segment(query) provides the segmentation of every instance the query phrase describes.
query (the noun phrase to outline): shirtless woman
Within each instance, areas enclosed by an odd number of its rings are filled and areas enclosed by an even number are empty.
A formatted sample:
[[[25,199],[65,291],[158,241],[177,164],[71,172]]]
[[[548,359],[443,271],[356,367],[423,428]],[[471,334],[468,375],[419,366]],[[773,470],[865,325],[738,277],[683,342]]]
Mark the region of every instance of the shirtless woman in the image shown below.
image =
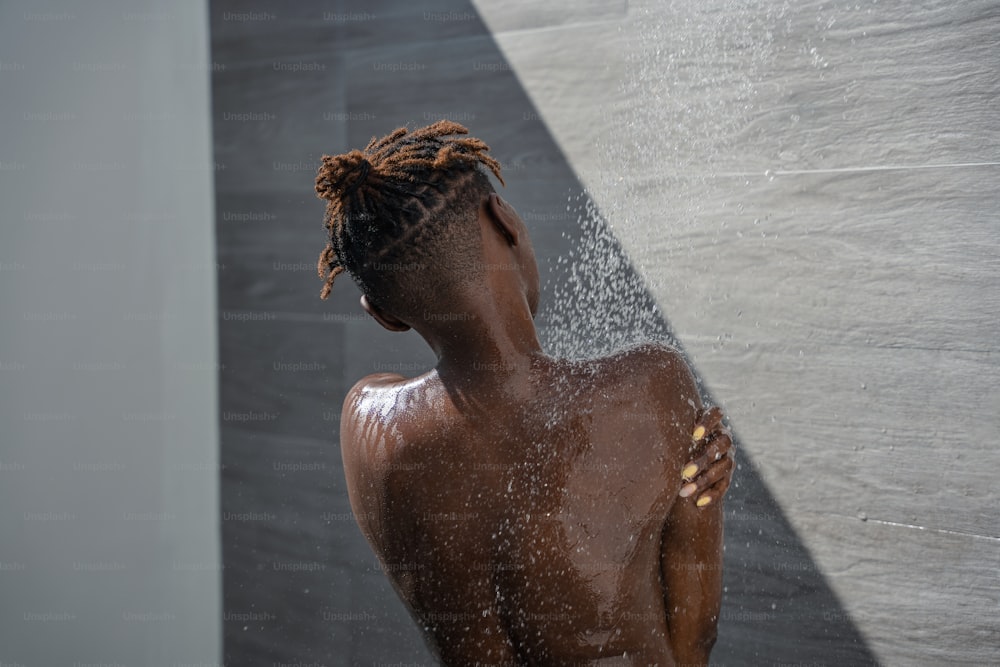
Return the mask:
[[[669,665],[707,663],[715,638],[721,598],[723,497],[732,475],[731,438],[717,409],[704,411],[692,374],[676,350],[650,343],[591,361],[565,361],[544,354],[532,320],[539,304],[539,273],[524,222],[493,189],[482,166],[502,180],[498,163],[459,124],[442,121],[409,133],[404,127],[358,151],[324,158],[315,184],[319,197],[328,200],[326,222],[331,238],[318,263],[326,298],[336,275],[346,269],[361,289],[363,309],[389,331],[416,330],[438,355],[437,367],[415,379],[381,372],[361,379],[344,401],[340,440],[351,505],[361,529],[437,655],[447,665],[582,664]]]

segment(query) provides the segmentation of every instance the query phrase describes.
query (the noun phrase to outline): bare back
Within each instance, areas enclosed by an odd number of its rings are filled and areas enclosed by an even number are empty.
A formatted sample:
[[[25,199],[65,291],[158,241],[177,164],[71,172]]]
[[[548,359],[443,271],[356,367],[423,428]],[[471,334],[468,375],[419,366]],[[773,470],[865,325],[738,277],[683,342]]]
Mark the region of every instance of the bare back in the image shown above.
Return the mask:
[[[446,386],[434,371],[411,381],[397,376],[374,376],[359,383],[345,400],[341,441],[352,507],[391,580],[443,660],[448,663],[531,663],[672,664],[662,568],[664,532],[681,483],[680,470],[690,453],[690,429],[700,404],[691,374],[675,352],[651,344],[598,360],[573,363],[548,359],[532,369],[523,383],[497,390],[459,392]]]

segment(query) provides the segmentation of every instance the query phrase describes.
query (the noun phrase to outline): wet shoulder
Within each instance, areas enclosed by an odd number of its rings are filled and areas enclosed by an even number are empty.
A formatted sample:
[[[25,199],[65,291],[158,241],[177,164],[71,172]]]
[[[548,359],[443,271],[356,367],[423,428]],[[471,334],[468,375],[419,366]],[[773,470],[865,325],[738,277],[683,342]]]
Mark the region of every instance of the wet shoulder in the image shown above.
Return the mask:
[[[617,386],[622,390],[640,392],[640,396],[677,399],[686,404],[690,402],[693,410],[698,403],[698,388],[690,368],[678,350],[664,343],[648,342],[630,347],[591,361],[596,375],[608,388]]]
[[[699,389],[691,370],[680,352],[669,346],[658,343],[643,343],[587,362],[594,377],[594,388],[598,393],[597,404],[618,405],[617,417],[629,422],[645,422],[670,442],[687,442],[679,436],[693,425],[701,405]]]
[[[413,490],[421,488],[428,469],[424,448],[419,445],[429,434],[440,430],[440,417],[432,407],[434,391],[427,386],[425,377],[409,378],[394,374],[380,374],[365,377],[354,385],[345,398],[340,426],[340,445],[348,491],[353,509],[362,530],[380,553],[385,547],[387,521],[413,499]]]
[[[420,435],[439,427],[440,411],[434,409],[434,380],[431,374],[410,378],[390,373],[381,373],[362,378],[352,387],[344,401],[341,420],[341,444],[361,450],[367,464],[387,463],[406,443],[415,441]]]

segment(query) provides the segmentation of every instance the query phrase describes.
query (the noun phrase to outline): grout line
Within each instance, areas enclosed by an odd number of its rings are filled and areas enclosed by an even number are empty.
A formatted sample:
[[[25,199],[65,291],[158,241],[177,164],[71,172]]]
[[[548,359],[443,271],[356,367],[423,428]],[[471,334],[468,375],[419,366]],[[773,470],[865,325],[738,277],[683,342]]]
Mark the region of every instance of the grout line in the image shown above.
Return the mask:
[[[241,309],[219,309],[218,314],[219,319],[237,321],[257,320],[271,322],[339,323],[365,321],[370,320],[370,316],[359,310],[356,312],[347,313],[334,311],[321,313],[309,313],[285,311],[262,310],[252,311]]]
[[[772,173],[776,175],[817,174],[826,173],[863,172],[872,171],[911,170],[930,169],[976,167],[991,166],[1000,166],[1000,161],[988,162],[953,163],[943,164],[905,165],[893,165],[854,167],[819,169],[791,170],[777,170]]]
[[[861,341],[825,340],[818,341],[814,339],[810,340],[803,339],[796,341],[786,338],[760,338],[750,341],[754,347],[759,346],[765,347],[772,346],[798,347],[804,349],[808,347],[830,347],[863,348],[876,350],[907,351],[962,353],[981,355],[992,355],[998,351],[996,347],[973,348],[969,347],[947,347],[894,343],[869,343]],[[690,340],[700,344],[710,343],[715,345],[718,341],[718,335],[677,332],[677,337],[686,341]],[[726,345],[734,345],[730,340]],[[752,348],[744,352],[752,351]]]
[[[1000,166],[1000,161],[991,161],[989,162],[979,162],[909,165],[879,165],[852,167],[787,170],[768,170],[762,173],[758,171],[748,172],[719,172],[713,175],[718,176],[744,177],[749,176],[774,176],[820,174],[863,172],[907,170],[941,169],[949,169],[973,167],[979,167]]]
[[[895,527],[901,527],[941,534],[957,536],[985,540],[992,542],[1000,543],[1000,536],[994,536],[962,531],[935,528],[913,524],[872,518],[868,517],[862,520],[866,523],[871,523]],[[853,516],[835,512],[828,512],[808,511],[804,513],[815,515],[830,515],[848,519],[859,520],[857,516]]]
[[[962,531],[957,531],[944,529],[932,528],[917,525],[869,518],[866,521],[870,523],[876,523],[890,526],[911,528],[923,531],[930,531],[935,533],[976,538],[1000,543],[1000,537],[997,537]]]

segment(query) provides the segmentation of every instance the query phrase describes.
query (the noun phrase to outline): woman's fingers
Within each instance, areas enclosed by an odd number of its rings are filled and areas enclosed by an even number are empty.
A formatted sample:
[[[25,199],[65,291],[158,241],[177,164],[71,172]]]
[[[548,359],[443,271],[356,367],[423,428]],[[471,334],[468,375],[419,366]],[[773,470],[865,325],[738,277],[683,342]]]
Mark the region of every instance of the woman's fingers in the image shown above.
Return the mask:
[[[726,457],[711,467],[695,481],[688,484],[682,488],[680,495],[684,497],[696,496],[696,503],[698,507],[705,507],[723,496],[728,488],[731,480],[731,474],[735,464],[732,458]]]
[[[704,439],[706,435],[710,434],[721,422],[723,418],[723,413],[721,409],[714,405],[713,407],[702,413],[696,421],[695,427],[692,433],[692,438],[695,442],[699,442]]]
[[[693,480],[712,466],[714,462],[728,456],[733,446],[731,436],[728,431],[723,430],[713,433],[712,437],[701,456],[688,463],[682,470],[682,479],[687,480]]]

